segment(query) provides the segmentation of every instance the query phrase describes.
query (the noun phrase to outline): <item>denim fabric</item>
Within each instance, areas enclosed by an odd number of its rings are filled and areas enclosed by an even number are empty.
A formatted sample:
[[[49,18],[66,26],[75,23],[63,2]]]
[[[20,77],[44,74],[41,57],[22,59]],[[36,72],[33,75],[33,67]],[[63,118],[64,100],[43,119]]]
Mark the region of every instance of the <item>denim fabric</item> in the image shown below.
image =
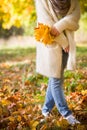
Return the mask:
[[[62,116],[66,117],[71,114],[73,113],[69,110],[69,109],[67,105],[67,103],[65,99],[63,88],[62,85],[63,87],[63,75],[64,69],[66,65],[68,56],[68,53],[66,53],[63,51],[62,55],[63,53],[62,60],[62,66],[61,77],[60,79],[52,77],[49,78],[48,88],[47,89],[45,102],[42,109],[42,113],[47,113],[51,111],[55,104],[58,110]]]

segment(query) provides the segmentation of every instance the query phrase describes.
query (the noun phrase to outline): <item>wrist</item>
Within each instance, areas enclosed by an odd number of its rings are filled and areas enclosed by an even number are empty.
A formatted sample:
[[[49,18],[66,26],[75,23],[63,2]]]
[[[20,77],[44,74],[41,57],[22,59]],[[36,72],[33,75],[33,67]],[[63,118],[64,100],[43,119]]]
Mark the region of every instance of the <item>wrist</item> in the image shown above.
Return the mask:
[[[53,26],[51,29],[50,34],[51,32],[51,35],[55,36],[55,37],[59,35],[60,34],[58,30]]]

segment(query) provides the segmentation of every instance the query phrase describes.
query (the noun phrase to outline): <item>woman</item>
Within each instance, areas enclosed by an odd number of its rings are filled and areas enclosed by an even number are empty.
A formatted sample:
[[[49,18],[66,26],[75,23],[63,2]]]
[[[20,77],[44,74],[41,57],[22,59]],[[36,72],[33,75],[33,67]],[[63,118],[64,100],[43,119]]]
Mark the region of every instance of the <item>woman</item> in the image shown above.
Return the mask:
[[[42,23],[45,24],[51,27],[51,35],[55,36],[55,40],[54,40],[53,44],[45,46],[44,44],[37,42],[37,48],[36,67],[36,71],[41,74],[46,76],[49,77],[49,81],[47,90],[46,95],[46,97],[44,105],[42,109],[42,113],[45,117],[49,116],[49,114],[54,106],[55,105],[60,113],[69,123],[73,125],[73,124],[80,123],[78,120],[76,120],[71,111],[68,107],[64,96],[64,93],[62,88],[63,84],[63,74],[65,66],[67,65],[67,69],[71,70],[75,69],[75,44],[73,35],[75,30],[77,30],[79,26],[78,24],[80,17],[80,10],[78,0],[35,0],[36,4],[37,21],[37,25],[38,23]]]

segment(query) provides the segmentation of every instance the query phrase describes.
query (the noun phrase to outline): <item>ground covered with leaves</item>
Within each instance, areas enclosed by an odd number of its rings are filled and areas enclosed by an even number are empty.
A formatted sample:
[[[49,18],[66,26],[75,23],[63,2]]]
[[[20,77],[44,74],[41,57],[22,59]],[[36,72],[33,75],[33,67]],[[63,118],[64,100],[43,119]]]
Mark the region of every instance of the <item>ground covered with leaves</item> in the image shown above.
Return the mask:
[[[48,78],[44,77],[35,73],[35,48],[29,48],[25,49],[21,48],[17,49],[1,49],[0,52],[0,130],[87,130],[87,47],[77,47],[77,70],[73,72],[67,71],[65,71],[65,75],[64,88],[66,96],[67,101],[70,108],[73,112],[75,116],[81,123],[80,125],[76,125],[72,126],[69,125],[66,120],[64,120],[58,112],[55,106],[52,111],[52,115],[46,121],[41,123],[41,119],[45,119],[44,118],[41,113],[41,109],[43,104],[46,90],[47,86]]]

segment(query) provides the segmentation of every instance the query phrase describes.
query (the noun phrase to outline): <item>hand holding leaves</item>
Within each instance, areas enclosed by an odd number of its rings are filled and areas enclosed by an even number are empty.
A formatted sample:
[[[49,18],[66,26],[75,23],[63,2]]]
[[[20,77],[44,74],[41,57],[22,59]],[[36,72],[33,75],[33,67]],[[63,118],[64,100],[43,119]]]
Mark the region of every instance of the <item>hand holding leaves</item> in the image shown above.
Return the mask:
[[[56,37],[57,36],[60,34],[57,29],[53,26],[51,28],[50,34],[51,32],[51,35]]]
[[[38,27],[36,27],[34,31],[34,35],[36,40],[41,42],[45,44],[45,45],[50,44],[52,44],[54,40],[55,36],[51,34],[51,28],[47,25],[45,25],[41,23],[40,24],[39,22]]]

